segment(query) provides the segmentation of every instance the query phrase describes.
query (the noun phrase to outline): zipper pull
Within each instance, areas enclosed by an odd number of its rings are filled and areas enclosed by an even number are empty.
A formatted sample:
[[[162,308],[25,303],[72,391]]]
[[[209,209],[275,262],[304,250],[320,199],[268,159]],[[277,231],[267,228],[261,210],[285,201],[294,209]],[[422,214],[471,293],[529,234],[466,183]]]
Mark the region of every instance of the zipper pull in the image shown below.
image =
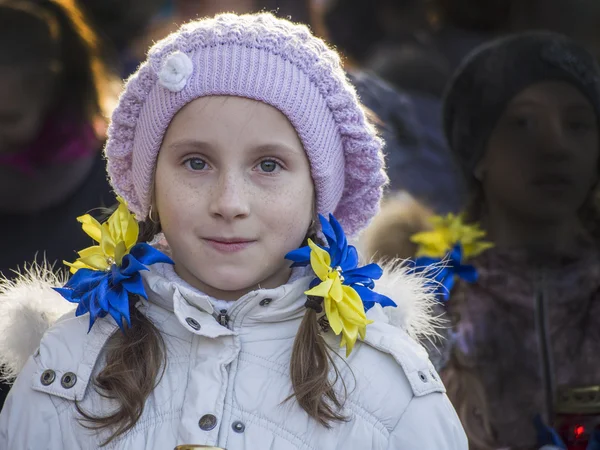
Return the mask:
[[[221,326],[228,327],[229,320],[229,316],[227,314],[227,310],[221,310],[217,318],[217,319]]]

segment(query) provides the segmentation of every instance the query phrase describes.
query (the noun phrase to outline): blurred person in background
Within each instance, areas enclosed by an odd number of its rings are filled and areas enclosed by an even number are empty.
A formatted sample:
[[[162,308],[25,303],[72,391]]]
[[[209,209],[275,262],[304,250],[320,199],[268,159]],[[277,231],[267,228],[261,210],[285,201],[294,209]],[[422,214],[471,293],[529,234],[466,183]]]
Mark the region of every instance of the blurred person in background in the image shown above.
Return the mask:
[[[101,149],[106,126],[105,114],[110,107],[112,96],[111,75],[99,56],[97,39],[72,0],[27,1],[23,0],[0,0],[0,234],[4,242],[0,254],[0,272],[3,277],[15,277],[14,271],[20,269],[37,258],[52,264],[73,258],[75,251],[90,242],[79,231],[79,224],[73,223],[72,218],[100,205],[111,206],[115,201],[106,179]],[[4,391],[0,395],[0,405],[4,402]]]
[[[138,41],[144,38],[155,18],[165,9],[165,4],[170,5],[164,0],[80,0],[80,4],[86,15],[92,22],[94,27],[103,43],[103,48],[107,53],[109,58],[114,59],[116,64],[116,69],[122,78],[128,78],[137,68],[144,56],[145,49],[138,48]]]
[[[391,190],[405,190],[440,213],[456,211],[463,199],[464,191],[458,171],[444,141],[439,115],[439,96],[446,80],[445,69],[430,70],[432,63],[425,61],[426,69],[417,76],[424,90],[429,92],[423,95],[411,90],[410,86],[390,85],[372,71],[367,63],[380,47],[392,42],[407,41],[416,31],[424,28],[428,22],[422,0],[407,0],[399,2],[388,0],[378,0],[374,3],[366,0],[330,0],[325,2],[316,0],[313,7],[313,21],[317,29],[342,50],[347,59],[346,64],[347,70],[364,104],[372,110],[382,120],[382,136],[386,142],[387,164]]]
[[[466,209],[467,220],[480,223],[495,247],[471,260],[479,275],[475,283],[458,282],[445,306],[454,331],[446,349],[449,359],[441,372],[449,394],[468,433],[472,449],[532,449],[551,442],[543,440],[550,431],[541,424],[554,425],[566,448],[584,450],[600,427],[600,206],[598,194],[600,93],[600,70],[593,56],[580,45],[562,35],[546,32],[531,32],[503,38],[476,49],[459,68],[445,97],[444,128],[450,145],[466,176],[472,199]],[[367,233],[372,236],[371,252],[377,252],[379,257],[391,257],[379,235],[397,233],[397,248],[405,249],[409,238],[406,223],[427,223],[414,217],[427,210],[402,211],[411,202],[395,202],[381,215],[392,219],[376,222]]]
[[[145,34],[133,42],[131,50],[132,54],[141,62],[145,59],[147,49],[156,42],[177,30],[181,25],[194,19],[213,16],[219,13],[228,12],[234,12],[238,14],[250,13],[257,10],[256,0],[165,0],[163,4],[162,8],[150,23]]]

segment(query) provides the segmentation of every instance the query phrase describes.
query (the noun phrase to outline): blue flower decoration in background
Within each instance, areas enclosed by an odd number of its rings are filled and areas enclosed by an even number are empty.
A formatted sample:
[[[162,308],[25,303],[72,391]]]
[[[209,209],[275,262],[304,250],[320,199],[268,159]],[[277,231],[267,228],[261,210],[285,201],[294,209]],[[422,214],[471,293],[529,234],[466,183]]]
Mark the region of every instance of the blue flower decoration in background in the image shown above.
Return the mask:
[[[413,273],[421,273],[430,278],[439,299],[445,302],[450,298],[451,291],[458,278],[470,283],[477,282],[477,271],[474,266],[466,264],[465,261],[478,255],[493,247],[493,243],[482,240],[486,234],[478,224],[467,224],[463,214],[457,215],[449,214],[445,216],[432,216],[430,220],[432,229],[415,233],[410,240],[418,245],[415,259],[407,264],[411,269]]]
[[[478,275],[477,271],[473,265],[464,264],[462,246],[458,243],[445,258],[435,258],[424,256],[419,257],[409,263],[413,273],[425,273],[430,275],[433,282],[435,282],[436,293],[441,300],[447,302],[458,277],[469,283],[473,283],[477,281]]]
[[[334,216],[329,214],[329,222],[324,216],[319,215],[322,231],[328,243],[328,248],[318,247],[330,254],[330,267],[339,273],[341,284],[352,287],[359,295],[366,311],[373,307],[376,302],[384,306],[398,306],[391,299],[374,291],[375,285],[374,281],[382,277],[383,271],[378,264],[372,263],[362,267],[358,267],[359,258],[356,248],[348,243],[344,232],[341,226]],[[311,246],[306,246],[288,253],[284,258],[293,261],[292,267],[305,266],[311,264]],[[311,289],[323,281],[318,277],[310,285]]]
[[[557,449],[561,449],[568,450],[566,445],[556,431],[551,427],[545,424],[540,415],[536,415],[534,418],[534,424],[536,431],[537,436],[538,446],[549,446],[553,447]]]

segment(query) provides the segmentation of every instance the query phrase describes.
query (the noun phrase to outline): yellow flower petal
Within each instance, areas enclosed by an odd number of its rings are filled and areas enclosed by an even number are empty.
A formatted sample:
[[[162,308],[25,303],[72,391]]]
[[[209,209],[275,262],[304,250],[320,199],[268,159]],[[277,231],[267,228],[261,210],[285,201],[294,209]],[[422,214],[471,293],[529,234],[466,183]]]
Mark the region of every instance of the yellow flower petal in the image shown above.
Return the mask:
[[[309,290],[305,292],[305,295],[308,295],[322,297],[324,298],[329,297],[329,292],[334,281],[330,279],[326,279],[326,280]]]
[[[92,246],[87,248],[86,248],[78,252],[78,254],[80,258],[87,257],[94,255],[99,255],[104,256],[104,255],[100,246]]]
[[[103,271],[108,269],[109,267],[106,257],[102,255],[94,255],[96,254],[83,258],[81,258],[78,260],[96,270],[101,270]]]
[[[355,345],[358,335],[358,328],[354,325],[345,329],[343,338],[342,340],[345,345],[346,349],[346,357],[349,357]]]
[[[130,214],[129,216],[127,228],[126,232],[124,235],[124,241],[126,245],[127,253],[132,247],[136,245],[138,240],[139,234],[139,223],[135,220],[134,216]]]
[[[137,242],[139,234],[139,225],[135,219],[134,215],[130,213],[124,200],[118,197],[119,205],[114,213],[102,224],[89,215],[83,215],[77,219],[86,233],[100,245],[89,247],[78,252],[80,257],[75,263],[65,263],[74,274],[79,268],[86,268],[94,270],[107,270],[113,262],[121,265],[123,258]]]
[[[345,302],[350,306],[351,306],[354,311],[364,317],[365,317],[364,306],[362,300],[360,296],[353,287],[344,285],[343,288],[345,298]]]
[[[338,272],[331,272],[330,276],[332,280],[332,284],[330,289],[329,294],[334,301],[338,302],[342,301],[344,294],[343,288]]]
[[[330,265],[331,263],[329,253],[319,247],[310,239],[308,239],[308,244],[311,249],[310,256],[311,266],[317,277],[324,281],[331,269]]]
[[[338,311],[337,304],[328,297],[324,299],[324,303],[326,315],[330,326],[336,335],[339,335],[343,328],[343,323]]]
[[[361,340],[364,340],[366,336],[366,324],[365,326],[359,327],[358,330],[359,336]],[[373,321],[371,320],[367,320],[368,324],[373,323]]]
[[[70,273],[75,274],[78,270],[82,268],[95,270],[97,270],[92,267],[86,264],[79,260],[78,260],[73,263],[70,263],[66,261],[62,262],[69,267],[70,267]]]
[[[480,241],[487,234],[476,224],[465,224],[464,220],[465,218],[464,214],[456,216],[452,213],[445,216],[433,216],[430,221],[433,226],[433,230],[417,233],[411,237],[411,241],[418,244],[417,257],[424,256],[434,258],[443,258],[455,245],[460,243],[463,247],[464,255],[466,259],[473,257],[492,247],[491,243]]]
[[[122,260],[124,256],[128,253],[128,249],[127,249],[124,241],[119,241],[115,247],[115,258],[114,256],[115,263],[119,266],[122,264]]]
[[[90,215],[86,214],[77,218],[78,222],[82,223],[82,228],[86,234],[87,234],[98,243],[101,241],[102,232],[100,223]]]
[[[105,256],[115,258],[115,241],[112,236],[110,231],[110,227],[108,223],[104,223],[102,226],[102,238],[100,242],[101,247],[103,252]]]

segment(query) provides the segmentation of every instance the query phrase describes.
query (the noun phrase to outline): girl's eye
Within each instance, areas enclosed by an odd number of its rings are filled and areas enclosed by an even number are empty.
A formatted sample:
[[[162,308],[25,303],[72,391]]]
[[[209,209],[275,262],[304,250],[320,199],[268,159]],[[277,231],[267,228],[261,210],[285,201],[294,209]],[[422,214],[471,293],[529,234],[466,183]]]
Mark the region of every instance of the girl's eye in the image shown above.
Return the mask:
[[[268,173],[272,173],[276,171],[277,169],[281,167],[281,166],[277,161],[271,160],[265,160],[259,163],[259,167],[262,172]]]
[[[207,166],[206,162],[203,160],[199,158],[192,158],[188,159],[184,162],[186,166],[190,169],[194,171],[199,171],[204,170]]]

